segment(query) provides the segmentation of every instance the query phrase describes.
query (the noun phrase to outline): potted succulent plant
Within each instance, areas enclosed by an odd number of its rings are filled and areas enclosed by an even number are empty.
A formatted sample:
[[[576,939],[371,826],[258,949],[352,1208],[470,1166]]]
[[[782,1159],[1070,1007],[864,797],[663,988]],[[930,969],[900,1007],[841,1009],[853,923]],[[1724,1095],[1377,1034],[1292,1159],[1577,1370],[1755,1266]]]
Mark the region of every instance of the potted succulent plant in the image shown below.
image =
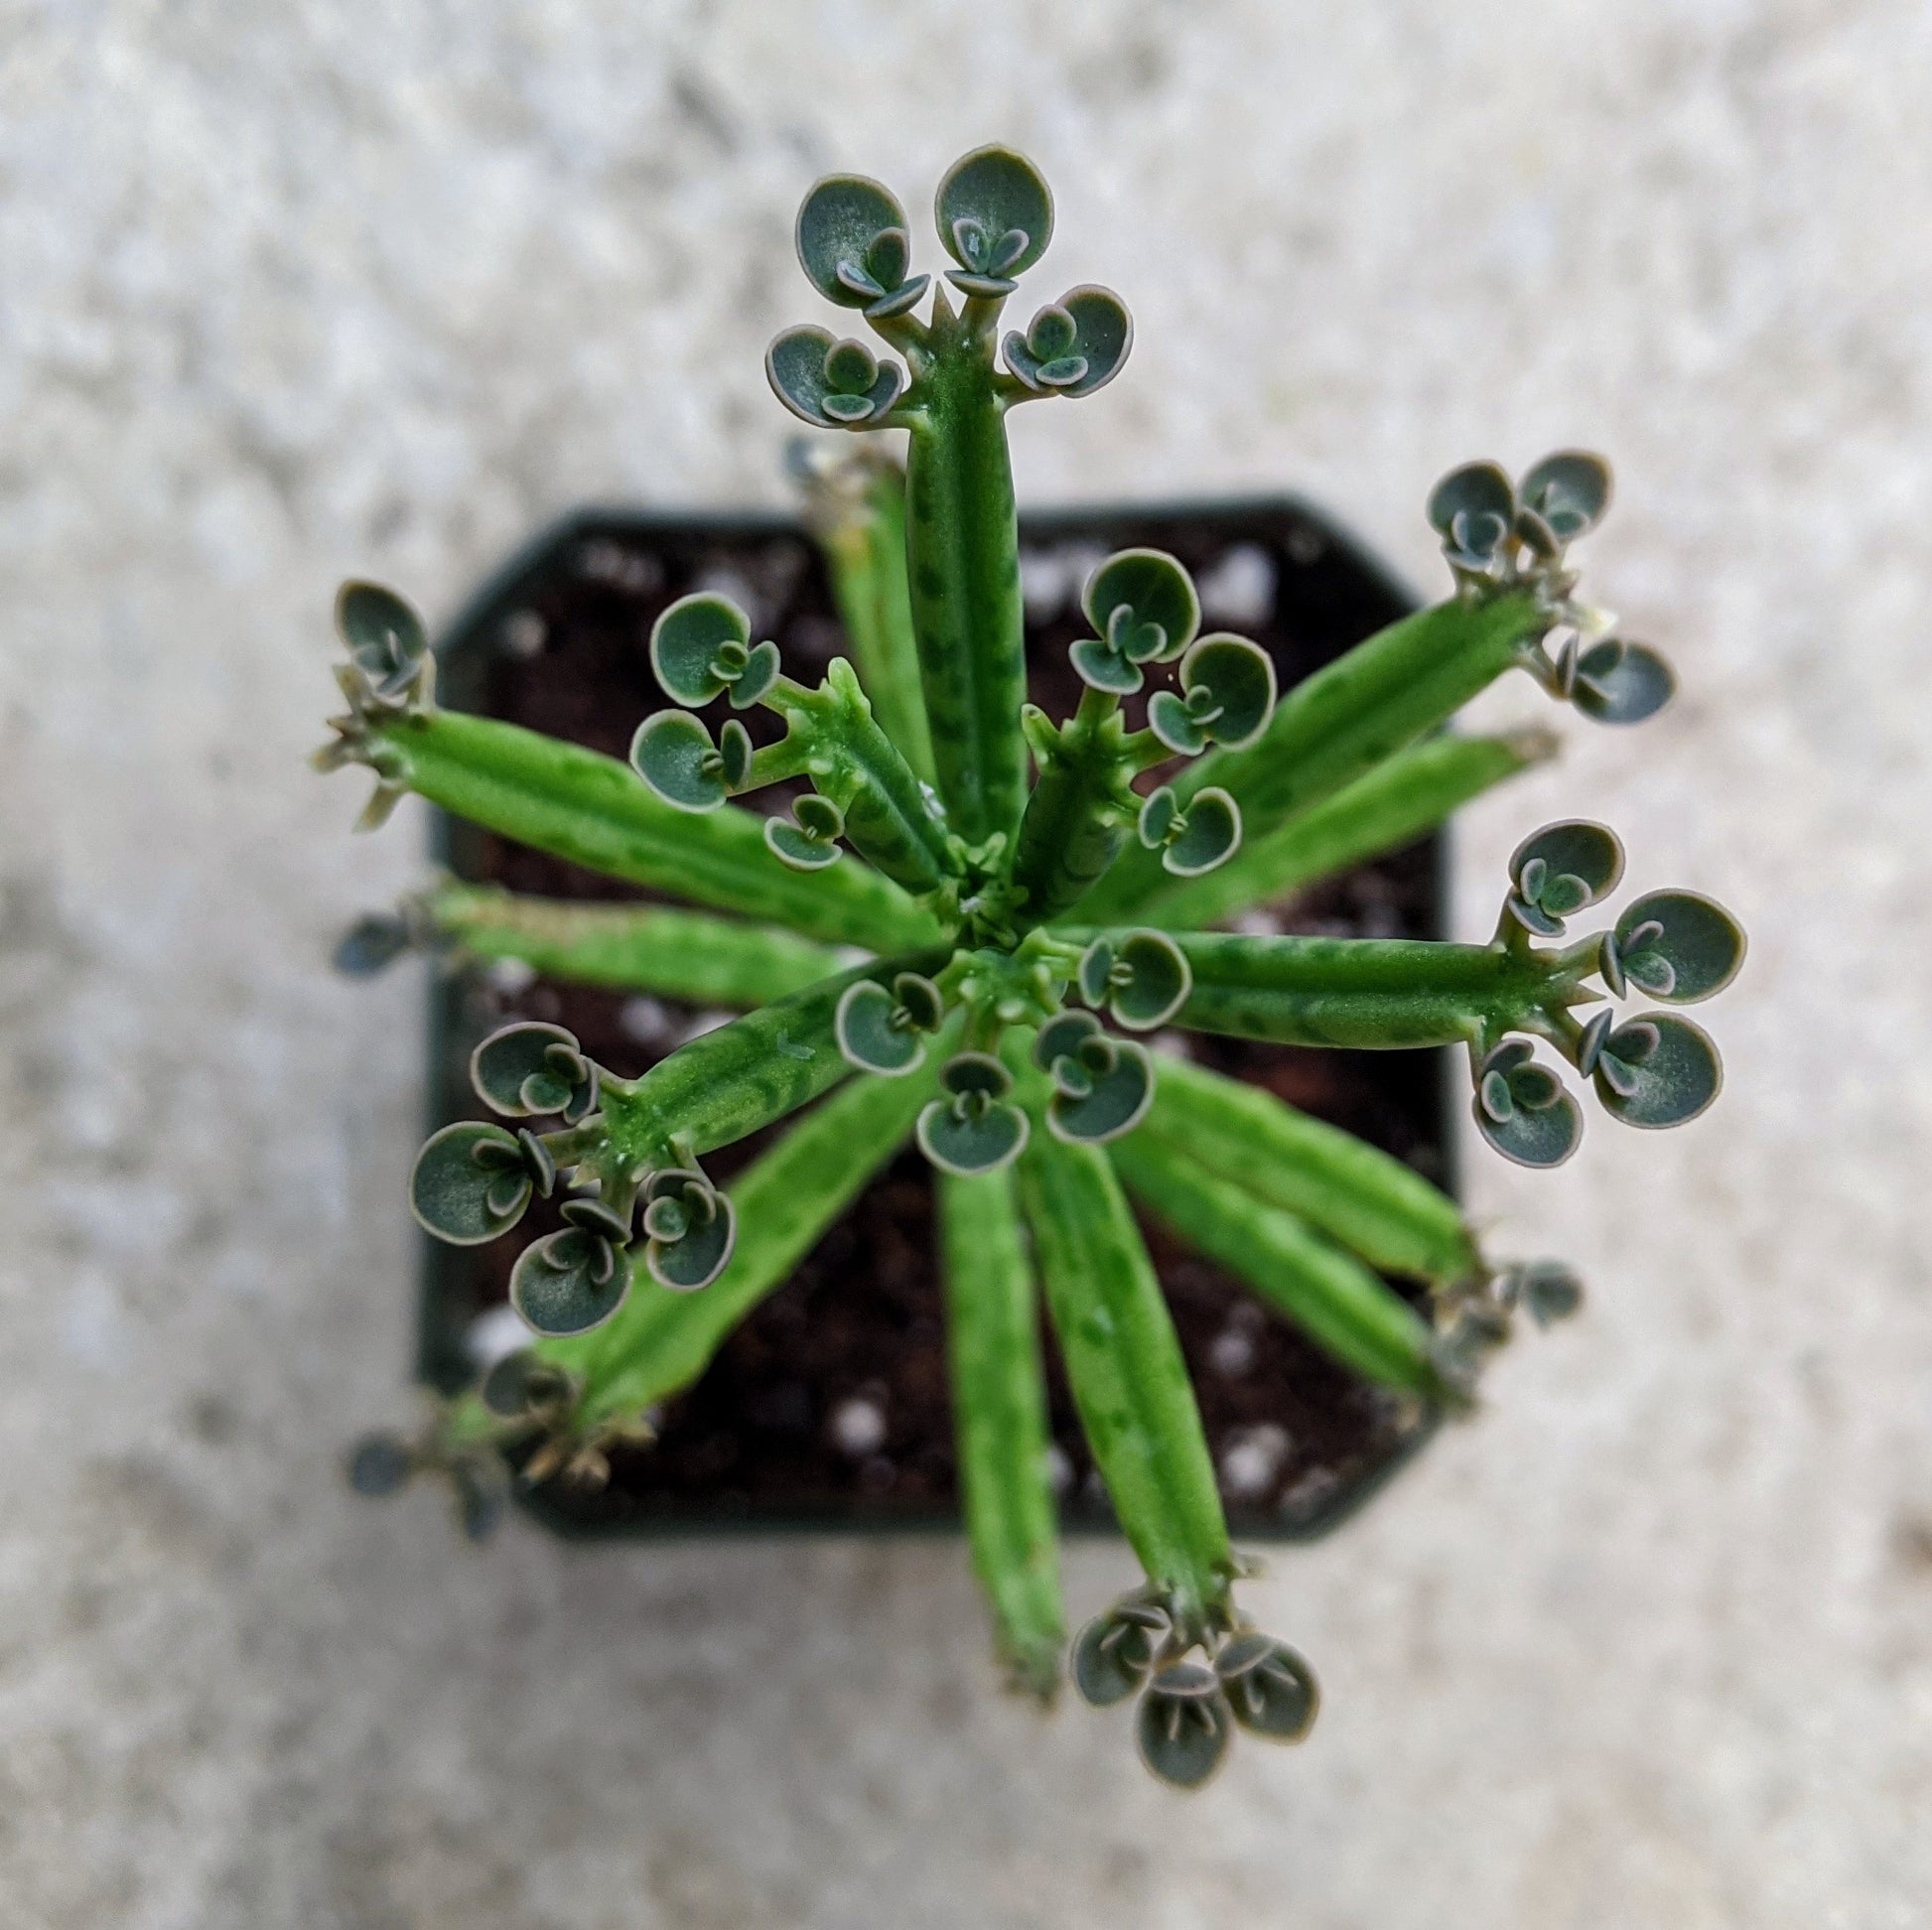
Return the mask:
[[[1031,702],[1026,595],[1005,425],[1022,403],[1093,394],[1121,369],[1133,332],[1117,296],[1081,286],[1003,334],[1004,305],[1051,239],[1051,197],[1022,156],[991,146],[954,165],[935,199],[945,282],[911,274],[906,214],[885,187],[850,175],[819,182],[799,210],[797,253],[818,292],[860,316],[902,363],[813,325],[784,332],[766,359],[778,399],[817,429],[905,432],[905,464],[816,465],[817,526],[851,653],[826,647],[814,682],[716,580],[658,600],[646,657],[659,697],[622,721],[626,758],[437,703],[437,660],[407,604],[367,583],[342,592],[345,712],[320,761],[374,769],[370,824],[409,791],[493,838],[654,895],[657,901],[570,903],[452,881],[350,940],[361,962],[415,939],[625,995],[731,1009],[622,1077],[557,1018],[522,1016],[478,1039],[467,1067],[490,1119],[448,1117],[407,1177],[414,1214],[440,1242],[477,1249],[547,1213],[500,1284],[528,1334],[415,1438],[371,1437],[351,1456],[355,1485],[378,1493],[427,1468],[447,1471],[474,1530],[493,1520],[511,1478],[545,1491],[608,1481],[614,1460],[650,1458],[671,1404],[909,1145],[930,1171],[963,1512],[1014,1682],[1049,1697],[1063,1672],[1052,1445],[1038,1304],[1098,1481],[1146,1581],[1078,1634],[1070,1671],[1088,1702],[1137,1701],[1139,1748],[1158,1776],[1190,1788],[1214,1772],[1235,1728],[1293,1741],[1313,1722],[1315,1681],[1296,1650],[1245,1622],[1219,1480],[1148,1238],[1181,1244],[1233,1275],[1343,1367],[1423,1414],[1466,1409],[1482,1359],[1521,1310],[1554,1318],[1577,1299],[1563,1268],[1490,1263],[1448,1194],[1398,1158],[1207,1063],[1220,1040],[1329,1051],[1461,1050],[1477,1134],[1505,1159],[1551,1167],[1578,1145],[1583,1112],[1536,1042],[1576,1069],[1616,1119],[1672,1126],[1710,1105],[1722,1075],[1708,1035],[1672,1011],[1617,1017],[1609,1000],[1702,1001],[1735,975],[1743,937],[1716,903],[1690,891],[1646,893],[1604,929],[1573,936],[1567,923],[1618,887],[1623,853],[1606,827],[1566,820],[1522,841],[1490,942],[1213,927],[1424,834],[1537,748],[1442,734],[1461,704],[1513,667],[1599,721],[1634,723],[1670,697],[1668,667],[1580,598],[1569,551],[1608,506],[1607,467],[1565,451],[1515,482],[1490,463],[1453,471],[1428,499],[1454,581],[1444,602],[1396,618],[1284,691],[1277,653],[1204,622],[1198,586],[1168,545],[1125,542],[1083,575],[1057,715]],[[531,677],[557,676],[530,634]]]

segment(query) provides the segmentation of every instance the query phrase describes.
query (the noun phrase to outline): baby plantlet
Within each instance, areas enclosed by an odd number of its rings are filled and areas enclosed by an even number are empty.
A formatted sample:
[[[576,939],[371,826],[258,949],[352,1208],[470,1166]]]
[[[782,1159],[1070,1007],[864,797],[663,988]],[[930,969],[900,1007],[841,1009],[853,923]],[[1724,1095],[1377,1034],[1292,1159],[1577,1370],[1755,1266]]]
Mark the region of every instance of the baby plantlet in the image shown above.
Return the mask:
[[[373,770],[372,825],[407,791],[499,834],[684,903],[566,905],[447,882],[349,935],[340,961],[365,971],[415,945],[742,1012],[626,1080],[555,1025],[511,1024],[482,1041],[470,1069],[484,1119],[447,1125],[421,1149],[406,1189],[420,1223],[460,1246],[508,1235],[536,1200],[559,1198],[563,1224],[522,1251],[509,1290],[532,1340],[412,1442],[372,1437],[350,1460],[356,1488],[386,1494],[423,1470],[449,1474],[469,1533],[492,1525],[509,1479],[602,1481],[613,1446],[649,1442],[654,1408],[680,1391],[909,1137],[935,1170],[966,1519],[1002,1654],[1018,1687],[1049,1699],[1064,1649],[1037,1323],[1050,1319],[1095,1463],[1145,1580],[1076,1636],[1070,1672],[1089,1704],[1133,1703],[1139,1752],[1158,1777],[1190,1790],[1217,1771],[1236,1737],[1301,1741],[1319,1704],[1308,1661],[1243,1618],[1213,1462],[1136,1209],[1168,1225],[1357,1375],[1441,1410],[1466,1410],[1483,1360],[1525,1310],[1539,1326],[1574,1312],[1582,1290],[1560,1265],[1492,1265],[1448,1197],[1387,1154],[1163,1049],[1164,1028],[1356,1050],[1460,1045],[1476,1133],[1506,1160],[1547,1168],[1575,1154],[1586,1116],[1559,1063],[1618,1122],[1659,1129],[1700,1115],[1722,1085],[1713,1041],[1674,1010],[1721,992],[1742,963],[1742,931],[1695,891],[1648,892],[1594,932],[1570,927],[1619,890],[1625,855],[1607,827],[1577,819],[1544,826],[1517,847],[1487,944],[1241,935],[1212,925],[1415,837],[1552,748],[1546,738],[1455,739],[1441,727],[1511,667],[1596,722],[1634,724],[1670,699],[1670,668],[1580,597],[1572,550],[1609,507],[1610,472],[1594,455],[1560,451],[1516,481],[1490,462],[1456,469],[1428,497],[1452,587],[1283,695],[1270,656],[1244,636],[1201,630],[1200,597],[1174,557],[1144,547],[1106,557],[1084,584],[1074,714],[1056,719],[1028,703],[1008,422],[1023,403],[1092,395],[1122,369],[1133,326],[1110,290],[1076,286],[1010,328],[1004,308],[1053,237],[1052,197],[1023,156],[987,146],[948,171],[934,203],[943,272],[914,272],[911,220],[888,188],[840,174],[807,193],[794,236],[807,281],[878,345],[807,323],[779,335],[765,364],[778,399],[817,430],[903,432],[905,456],[798,457],[853,651],[804,684],[732,600],[708,590],[673,601],[651,629],[650,664],[669,704],[638,723],[627,763],[483,718],[440,710],[424,626],[392,592],[352,583],[338,603],[346,708],[318,763]],[[708,1155],[789,1121],[728,1186],[706,1172]],[[782,782],[786,810],[745,804]]]

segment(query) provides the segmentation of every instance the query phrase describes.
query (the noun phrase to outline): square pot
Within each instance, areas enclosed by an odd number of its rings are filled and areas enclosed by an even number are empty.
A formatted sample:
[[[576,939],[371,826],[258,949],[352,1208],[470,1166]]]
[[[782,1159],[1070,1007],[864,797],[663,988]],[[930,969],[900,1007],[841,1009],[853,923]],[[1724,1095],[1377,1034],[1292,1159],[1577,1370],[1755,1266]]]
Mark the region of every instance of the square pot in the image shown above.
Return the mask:
[[[958,1528],[959,1523],[930,1179],[920,1156],[908,1149],[887,1166],[793,1275],[737,1328],[698,1383],[666,1405],[654,1447],[614,1452],[611,1485],[594,1493],[555,1481],[519,1492],[527,1509],[559,1533],[593,1537],[715,1530]],[[638,721],[664,704],[647,661],[649,625],[666,603],[699,587],[734,595],[799,675],[814,676],[843,642],[818,550],[793,518],[584,509],[546,530],[474,597],[439,646],[439,701],[574,740],[622,758]],[[1077,597],[1091,566],[1114,549],[1146,544],[1175,553],[1200,585],[1205,627],[1239,630],[1270,649],[1284,690],[1416,606],[1392,577],[1320,512],[1294,498],[1048,511],[1022,517],[1022,563],[1035,699],[1057,718],[1078,701],[1065,646],[1085,631]],[[1429,1436],[1436,1417],[1356,1379],[1158,1225],[1146,1224],[1223,1480],[1231,1532],[1245,1540],[1313,1538],[1357,1508]],[[496,969],[440,973],[431,993],[427,1129],[483,1114],[467,1082],[468,1053],[486,1032],[519,1017],[567,1025],[592,1057],[630,1078],[721,1015]],[[1453,1191],[1454,1105],[1448,1051],[1335,1052],[1184,1034],[1191,1055],[1362,1136]],[[1273,930],[1440,938],[1447,896],[1442,840],[1433,838],[1298,895],[1266,915]],[[477,1249],[423,1241],[417,1371],[445,1393],[474,1377],[476,1322],[501,1305],[515,1251],[551,1227],[556,1203],[533,1211],[519,1240]],[[454,820],[437,820],[435,858],[458,877],[551,896],[637,900],[647,895]],[[1113,1529],[1048,1337],[1048,1368],[1063,1529]],[[726,1178],[783,1126],[707,1161]],[[757,800],[782,810],[784,788]]]

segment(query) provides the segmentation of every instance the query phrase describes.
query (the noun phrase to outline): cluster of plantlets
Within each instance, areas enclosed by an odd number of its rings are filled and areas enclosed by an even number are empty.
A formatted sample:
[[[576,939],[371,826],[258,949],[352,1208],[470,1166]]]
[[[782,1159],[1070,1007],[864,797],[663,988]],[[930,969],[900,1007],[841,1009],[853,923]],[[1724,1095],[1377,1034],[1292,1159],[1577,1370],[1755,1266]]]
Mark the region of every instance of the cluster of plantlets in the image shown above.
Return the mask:
[[[1007,415],[1025,402],[1093,393],[1119,371],[1132,340],[1126,309],[1108,290],[1078,287],[1002,336],[1003,307],[1051,238],[1051,197],[1023,157],[987,147],[956,164],[936,195],[945,284],[910,274],[905,212],[877,182],[834,176],[806,196],[795,234],[806,276],[903,359],[805,326],[773,343],[767,372],[781,401],[818,428],[906,431],[906,463],[809,464],[853,653],[808,687],[723,596],[684,596],[655,621],[650,662],[672,704],[638,727],[627,764],[494,721],[437,709],[425,630],[401,600],[365,584],[342,594],[346,709],[321,761],[375,770],[371,823],[408,790],[500,834],[703,908],[555,904],[448,883],[352,942],[365,962],[416,936],[566,977],[753,1009],[626,1081],[553,1025],[508,1025],[476,1048],[475,1090],[502,1122],[448,1125],[423,1147],[408,1184],[417,1219],[452,1243],[492,1241],[561,1187],[566,1225],[520,1255],[510,1297],[536,1336],[414,1443],[364,1443],[351,1471],[372,1492],[432,1464],[452,1471],[471,1527],[494,1517],[504,1477],[602,1479],[614,1444],[648,1440],[653,1409],[697,1377],[734,1324],[785,1276],[909,1134],[936,1171],[964,1498],[974,1558],[1015,1682],[1050,1696],[1064,1645],[1035,1303],[1044,1298],[1088,1444],[1147,1581],[1079,1635],[1072,1674],[1090,1703],[1138,1698],[1140,1751],[1159,1776],[1194,1787],[1221,1761],[1234,1727],[1292,1741],[1313,1721],[1314,1679],[1296,1651],[1244,1623],[1212,1459],[1131,1196],[1356,1371],[1407,1396],[1457,1409],[1518,1309],[1557,1318],[1579,1292],[1562,1267],[1492,1268],[1449,1198],[1389,1156],[1162,1046],[1166,1028],[1328,1047],[1465,1046],[1479,1133],[1509,1160],[1553,1167],[1579,1144],[1583,1113],[1537,1042],[1588,1080],[1611,1116],[1650,1128],[1694,1118],[1718,1093],[1720,1060],[1705,1033],[1669,1011],[1616,1020],[1607,1002],[1637,991],[1666,1007],[1708,999],[1735,974],[1744,941],[1727,914],[1693,892],[1650,893],[1600,932],[1570,938],[1566,923],[1618,886],[1623,854],[1604,826],[1564,821],[1523,841],[1489,944],[1239,935],[1204,927],[1416,837],[1538,752],[1518,742],[1445,736],[1456,709],[1512,666],[1599,721],[1634,723],[1668,700],[1669,668],[1578,598],[1570,546],[1601,519],[1611,486],[1600,459],[1564,452],[1513,482],[1488,463],[1457,469],[1429,499],[1455,587],[1281,696],[1268,655],[1242,636],[1203,633],[1195,587],[1173,557],[1142,548],[1108,557],[1085,584],[1077,712],[1056,722],[1028,704]],[[818,1101],[789,1133],[721,1187],[706,1157]],[[782,817],[733,801],[780,780],[805,786]],[[757,749],[743,718],[759,707],[784,728]],[[1428,1317],[1384,1280],[1393,1274],[1430,1289]],[[1129,730],[1121,700],[1147,691],[1144,728]]]

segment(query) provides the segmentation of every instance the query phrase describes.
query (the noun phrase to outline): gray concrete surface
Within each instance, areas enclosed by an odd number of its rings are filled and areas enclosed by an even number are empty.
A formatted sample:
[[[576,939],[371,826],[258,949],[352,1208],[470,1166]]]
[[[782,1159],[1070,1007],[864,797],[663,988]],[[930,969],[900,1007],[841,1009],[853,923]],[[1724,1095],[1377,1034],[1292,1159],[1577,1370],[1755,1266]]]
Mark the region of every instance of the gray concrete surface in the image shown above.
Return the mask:
[[[1927,581],[1932,579],[1932,19],[1911,0],[1652,0],[1288,7],[1267,0],[714,4],[198,6],[49,0],[0,26],[0,1017],[6,1029],[1,1183],[0,1924],[184,1930],[679,1930],[921,1926],[1903,1930],[1932,1914],[1932,1297],[1927,1286]],[[1122,1723],[1067,1709],[1043,1726],[993,1695],[980,1617],[956,1547],[775,1544],[575,1554],[523,1530],[481,1555],[457,1544],[430,1493],[376,1510],[339,1491],[338,1444],[402,1409],[409,1242],[396,1192],[417,1106],[416,988],[333,983],[320,964],[332,932],[418,875],[419,821],[351,841],[361,784],[304,771],[327,705],[331,586],[350,568],[397,580],[439,614],[537,521],[586,496],[696,504],[772,497],[784,422],[759,371],[767,333],[818,311],[787,258],[791,207],[815,171],[861,165],[920,200],[954,153],[996,135],[1032,149],[1056,184],[1063,226],[1036,292],[1103,277],[1138,311],[1135,361],[1103,398],[1019,419],[1022,485],[1036,498],[1295,483],[1319,494],[1434,583],[1421,494],[1450,460],[1587,440],[1615,454],[1623,497],[1588,561],[1599,593],[1678,657],[1685,700],[1638,740],[1572,725],[1564,767],[1473,813],[1463,835],[1465,926],[1485,925],[1512,840],[1549,811],[1601,813],[1626,832],[1636,878],[1714,890],[1753,923],[1749,977],[1712,1016],[1731,1068],[1721,1109],[1673,1139],[1593,1129],[1579,1161],[1547,1179],[1474,1164],[1475,1199],[1501,1245],[1572,1254],[1594,1283],[1587,1320],[1506,1362],[1489,1405],[1345,1536],[1278,1563],[1254,1605],[1319,1659],[1329,1700],[1307,1750],[1245,1753],[1208,1798],[1181,1807],[1141,1778]],[[1082,1547],[1068,1565],[1081,1611],[1127,1579],[1119,1550]],[[1496,694],[1489,715],[1542,715],[1528,688]]]

